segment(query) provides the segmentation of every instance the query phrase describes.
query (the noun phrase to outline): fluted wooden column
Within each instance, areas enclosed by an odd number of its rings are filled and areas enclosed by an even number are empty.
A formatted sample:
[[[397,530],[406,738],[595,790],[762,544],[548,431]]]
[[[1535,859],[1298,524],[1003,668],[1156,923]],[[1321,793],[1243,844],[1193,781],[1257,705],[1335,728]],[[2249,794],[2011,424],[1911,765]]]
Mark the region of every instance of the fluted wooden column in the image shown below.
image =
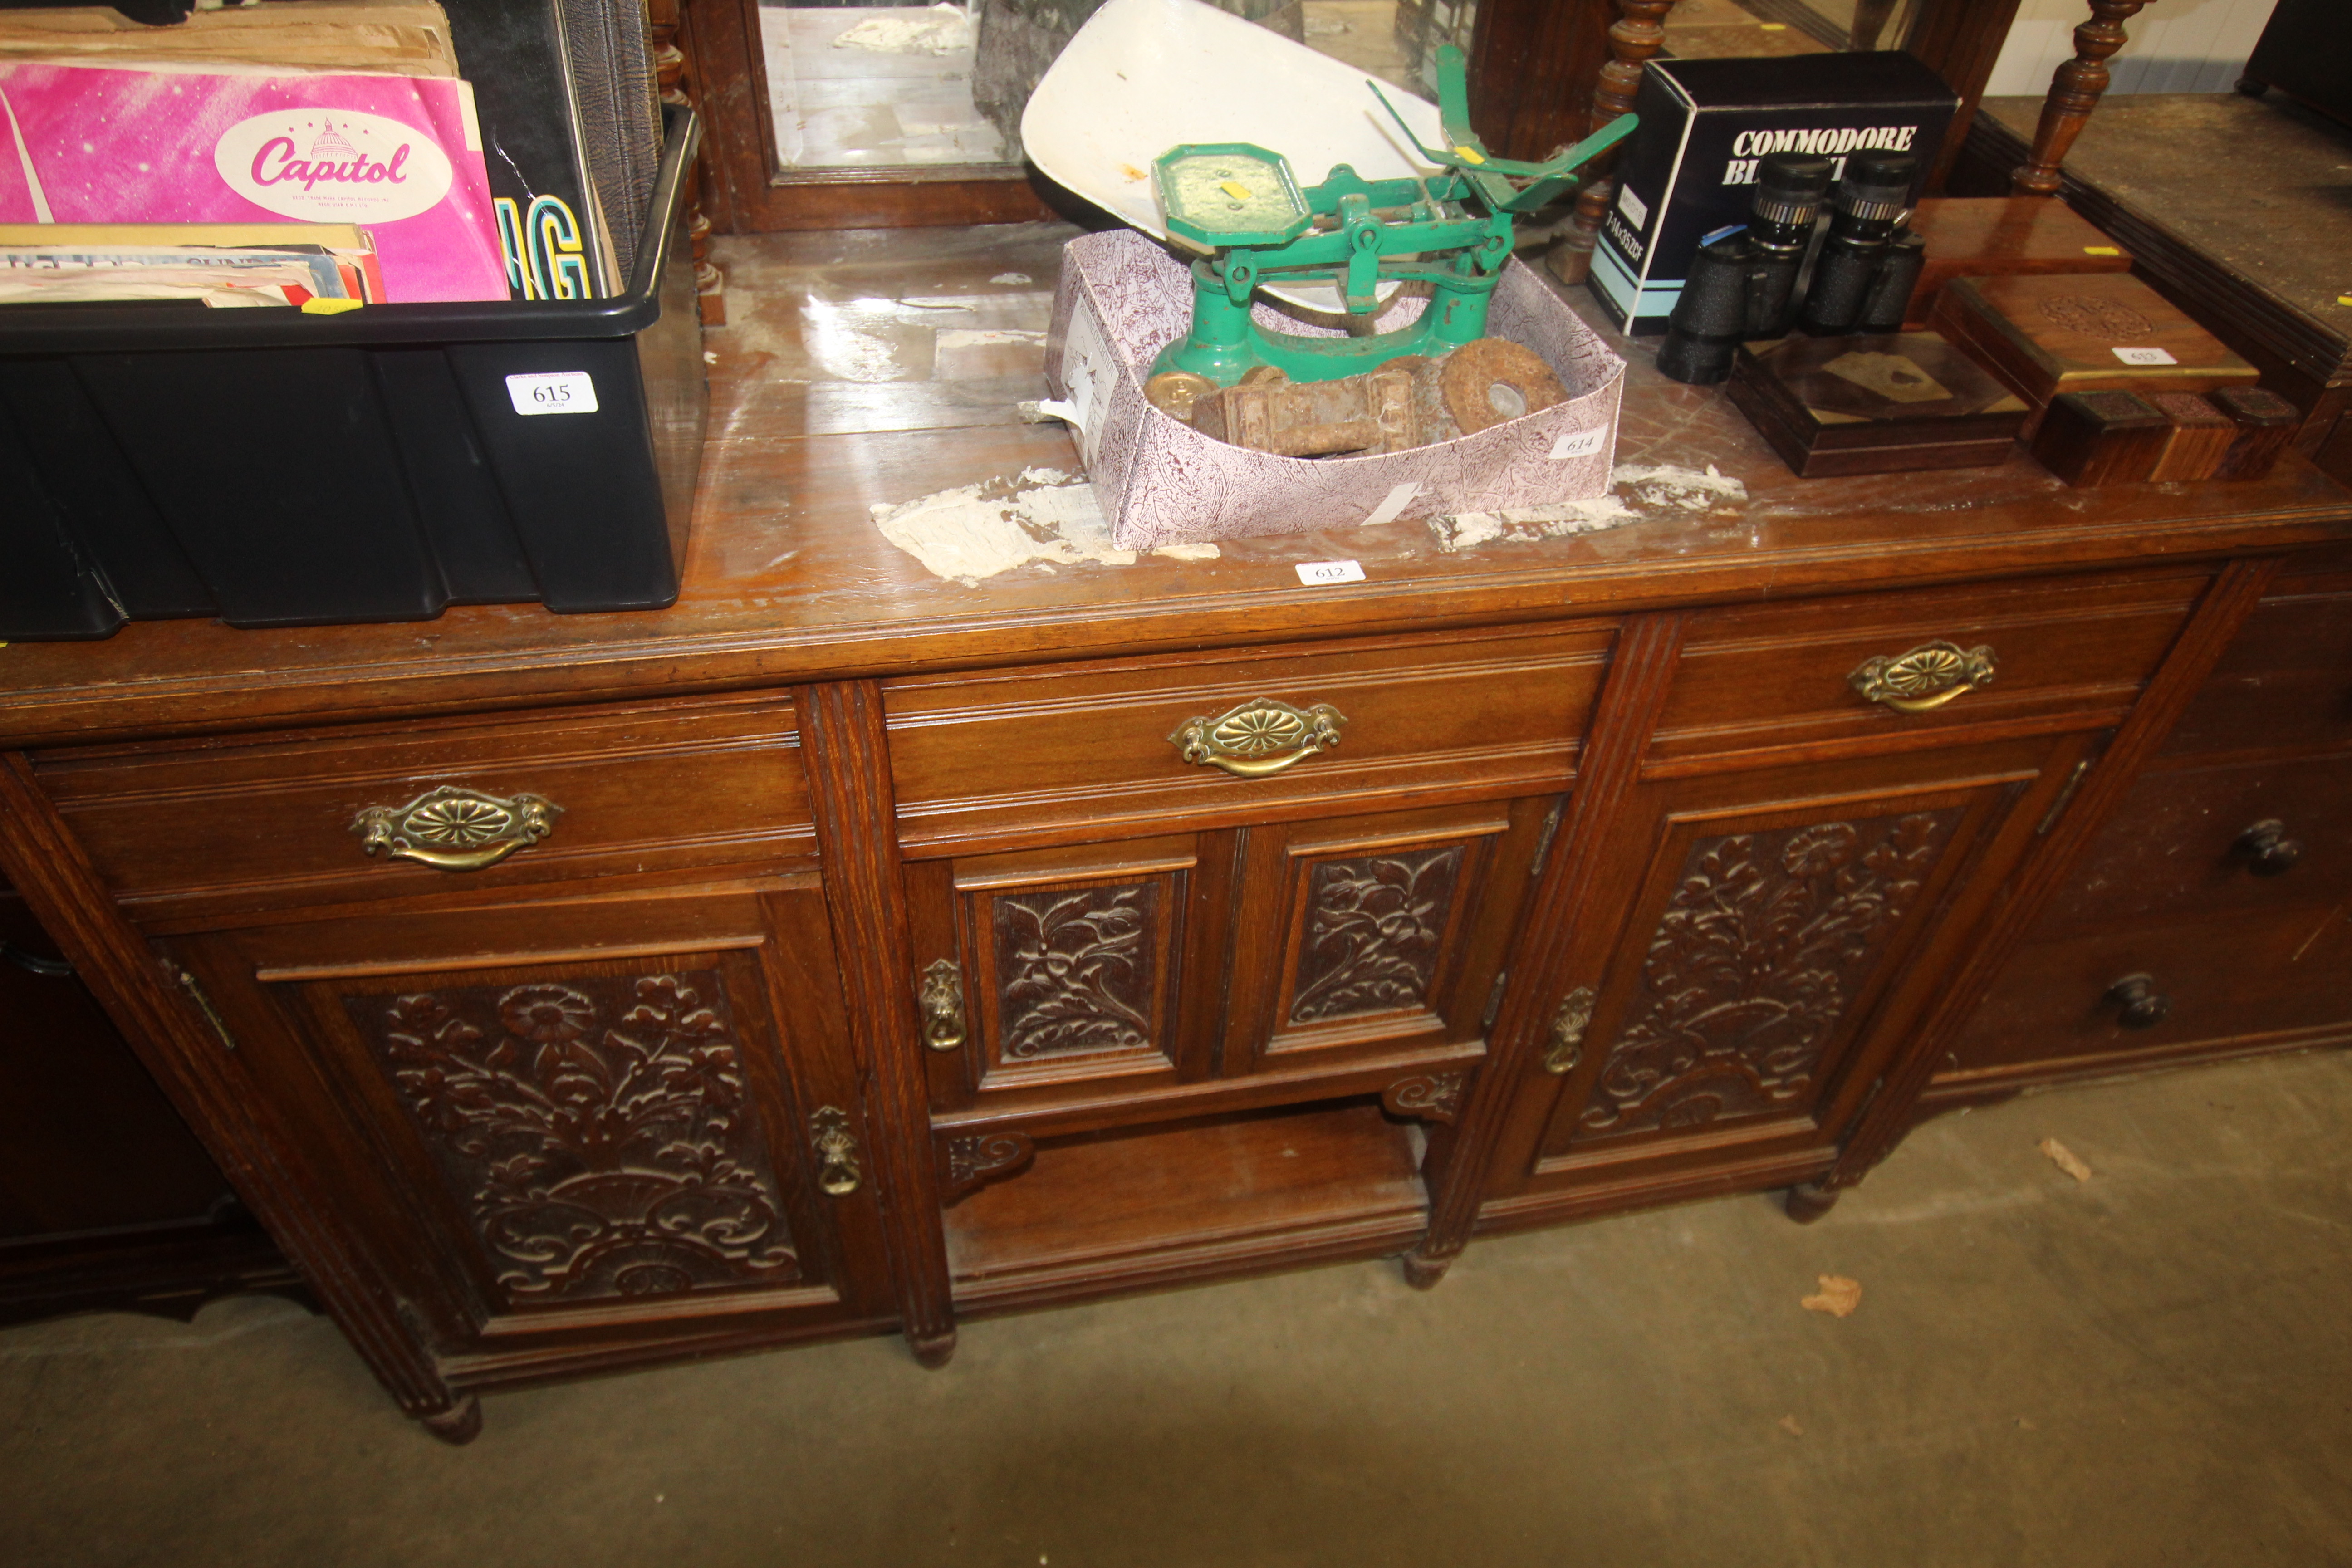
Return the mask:
[[[2012,174],[2012,190],[2020,195],[2053,195],[2059,191],[2062,162],[2108,86],[2111,77],[2105,62],[2128,41],[2123,24],[2141,10],[2146,0],[2091,0],[2092,17],[2074,29],[2075,57],[2057,68],[2026,163]]]
[[[1664,41],[1663,22],[1676,0],[1615,0],[1621,16],[1609,29],[1612,58],[1602,67],[1592,97],[1587,136],[1632,110],[1645,62],[1658,53]],[[1567,282],[1580,282],[1589,276],[1592,251],[1601,226],[1616,195],[1616,182],[1606,175],[1620,152],[1614,147],[1587,166],[1591,177],[1578,198],[1571,226],[1553,248],[1549,262],[1555,275]]]

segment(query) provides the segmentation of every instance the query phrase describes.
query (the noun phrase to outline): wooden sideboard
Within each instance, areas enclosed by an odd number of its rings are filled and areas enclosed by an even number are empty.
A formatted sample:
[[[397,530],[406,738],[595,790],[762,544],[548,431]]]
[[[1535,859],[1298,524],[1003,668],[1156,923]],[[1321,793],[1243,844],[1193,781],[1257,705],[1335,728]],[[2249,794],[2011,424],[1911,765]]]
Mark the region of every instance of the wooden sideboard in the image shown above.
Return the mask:
[[[1060,427],[1021,423],[1008,398],[782,379],[777,326],[815,275],[856,296],[940,296],[1016,265],[1050,278],[1052,231],[752,241],[736,246],[686,594],[672,611],[598,617],[476,605],[429,623],[243,632],[193,622],[131,625],[108,642],[0,648],[0,867],[243,1197],[402,1405],[446,1437],[472,1434],[478,1389],[649,1361],[895,1328],[932,1364],[951,1352],[958,1316],[1331,1258],[1396,1255],[1427,1286],[1475,1234],[1716,1194],[1785,1188],[1800,1218],[1820,1213],[1932,1109],[2063,1077],[2352,1037],[2342,816],[2352,722],[2352,496],[2295,457],[2265,481],[2067,490],[2021,454],[1997,470],[1799,481],[1717,394],[1662,382],[1634,347],[1617,460],[1737,477],[1746,498],[1631,486],[1642,521],[1603,532],[1456,547],[1424,523],[1225,544],[1216,557],[1028,566],[973,584],[938,579],[880,536],[868,508],[1073,460]],[[1362,583],[1303,587],[1298,563],[1358,560]]]

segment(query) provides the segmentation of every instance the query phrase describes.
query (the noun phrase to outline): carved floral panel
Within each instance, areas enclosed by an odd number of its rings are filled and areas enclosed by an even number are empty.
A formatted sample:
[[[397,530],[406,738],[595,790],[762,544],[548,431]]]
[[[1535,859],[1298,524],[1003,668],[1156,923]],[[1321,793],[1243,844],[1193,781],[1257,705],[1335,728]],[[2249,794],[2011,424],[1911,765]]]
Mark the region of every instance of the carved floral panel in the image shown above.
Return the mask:
[[[1319,861],[1309,872],[1306,920],[1287,1019],[1293,1026],[1426,1005],[1465,857],[1464,846]]]
[[[1703,838],[1694,844],[1646,955],[1641,996],[1609,1052],[1574,1136],[1579,1142],[1702,1126],[1734,1118],[1788,1113],[1811,1100],[1829,1040],[1861,993],[1962,815],[1956,809]]]
[[[991,901],[1001,1060],[1012,1063],[1087,1055],[1155,1050],[1152,1016],[1162,889],[1157,882],[996,895]]]
[[[382,1059],[443,1174],[465,1205],[503,1289],[516,1300],[568,1302],[793,1281],[799,1271],[776,1181],[760,1137],[720,974],[704,971],[633,978],[591,978],[345,999],[348,1011]]]

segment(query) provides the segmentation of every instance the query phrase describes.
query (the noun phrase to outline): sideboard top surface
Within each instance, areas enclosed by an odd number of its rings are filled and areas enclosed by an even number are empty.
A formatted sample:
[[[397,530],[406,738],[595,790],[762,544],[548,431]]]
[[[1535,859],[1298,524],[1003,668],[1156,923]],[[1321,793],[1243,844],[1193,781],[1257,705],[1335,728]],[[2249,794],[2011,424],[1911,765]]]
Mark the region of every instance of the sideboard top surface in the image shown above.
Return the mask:
[[[1063,426],[1021,422],[1017,401],[1037,395],[1033,346],[1067,227],[1032,224],[999,228],[761,236],[723,241],[732,324],[708,333],[712,407],[684,595],[666,612],[557,616],[536,605],[456,607],[434,622],[241,631],[195,621],[134,623],[106,641],[0,647],[0,744],[40,744],[671,693],[1628,611],[2274,551],[2352,535],[2352,494],[2293,457],[2266,481],[2068,489],[2020,452],[2000,468],[1811,480],[1793,478],[1717,390],[1677,386],[1654,372],[1654,342],[1612,339],[1629,358],[1617,465],[1717,471],[1743,482],[1748,498],[1685,509],[1619,485],[1643,519],[1602,531],[1449,549],[1426,521],[1224,542],[1215,559],[1027,564],[971,584],[939,578],[881,535],[869,512],[963,484],[1079,466]],[[1342,559],[1361,563],[1362,583],[1305,587],[1297,564]],[[950,348],[981,374],[948,374]]]

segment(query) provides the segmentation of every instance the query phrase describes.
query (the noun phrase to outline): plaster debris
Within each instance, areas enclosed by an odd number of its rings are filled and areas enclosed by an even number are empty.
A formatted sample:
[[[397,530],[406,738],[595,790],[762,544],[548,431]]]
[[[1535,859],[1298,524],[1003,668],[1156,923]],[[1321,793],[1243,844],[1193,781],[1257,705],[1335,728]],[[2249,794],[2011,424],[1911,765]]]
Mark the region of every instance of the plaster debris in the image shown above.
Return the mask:
[[[1791,1414],[1780,1418],[1777,1425],[1784,1431],[1792,1436],[1803,1436],[1804,1428],[1796,1416]]]
[[[1601,530],[1639,519],[1643,515],[1611,495],[1581,500],[1553,503],[1531,508],[1507,509],[1498,513],[1467,513],[1429,520],[1428,525],[1440,551],[1452,553],[1496,540],[1523,542]]]
[[[1009,271],[992,276],[989,280],[992,284],[1002,285],[1028,285],[1034,281],[1030,275],[1015,271]]]
[[[1075,482],[1060,470],[1032,467],[1013,479],[958,487],[895,506],[877,504],[871,509],[872,519],[884,536],[937,576],[973,586],[981,580],[1033,562],[1048,572],[1059,565],[1092,562],[1106,565],[1132,565],[1139,552],[1115,547],[1090,482]],[[1152,552],[1180,561],[1218,559],[1219,548],[1213,543],[1169,546]]]
[[[1744,501],[1748,498],[1743,480],[1722,475],[1711,463],[1702,471],[1669,465],[1651,467],[1621,466],[1612,469],[1612,488],[1631,489],[1631,500],[1639,507],[1703,511],[1727,501]]]
[[[1045,338],[1044,331],[1004,329],[941,329],[935,332],[936,349],[944,352],[1002,344],[1041,344]]]
[[[1818,1276],[1819,1293],[1803,1297],[1800,1304],[1806,1310],[1826,1313],[1842,1319],[1850,1315],[1857,1309],[1863,1292],[1859,1282],[1850,1278],[1832,1275]]]
[[[2054,1137],[2045,1137],[2037,1146],[2039,1151],[2061,1170],[2079,1183],[2088,1183],[2093,1173],[2091,1167]]]
[[[961,6],[941,2],[919,17],[870,16],[833,38],[833,48],[858,48],[879,53],[946,55],[974,47],[971,21]]]

